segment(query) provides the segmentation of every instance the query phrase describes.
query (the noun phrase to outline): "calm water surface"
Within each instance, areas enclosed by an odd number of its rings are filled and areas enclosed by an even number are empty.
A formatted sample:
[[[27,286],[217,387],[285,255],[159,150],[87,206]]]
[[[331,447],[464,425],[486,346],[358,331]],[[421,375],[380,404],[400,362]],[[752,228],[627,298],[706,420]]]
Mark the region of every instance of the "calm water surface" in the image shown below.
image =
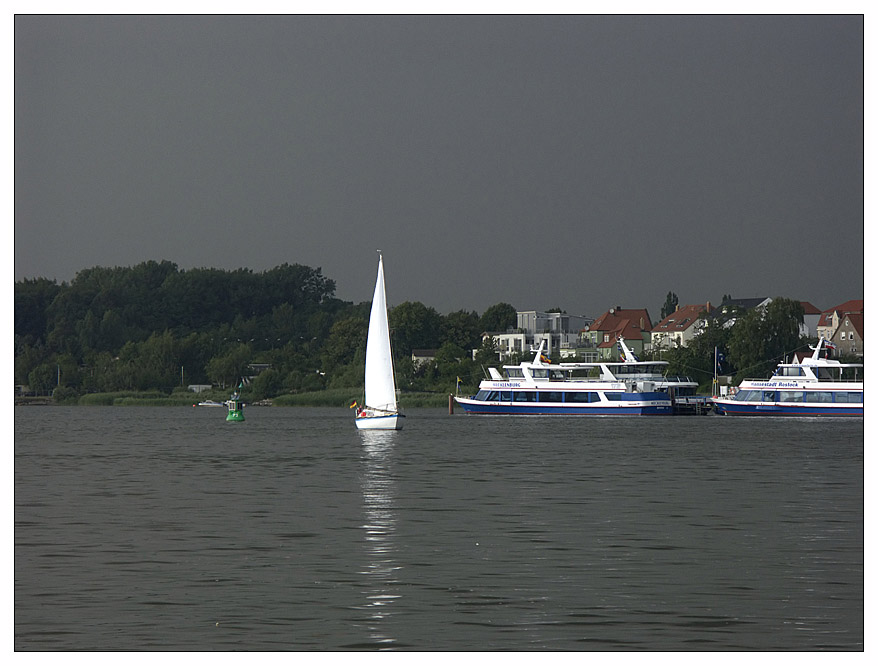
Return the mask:
[[[444,410],[414,410],[401,433],[357,432],[346,409],[249,408],[245,423],[226,423],[222,408],[15,408],[15,646],[16,650],[860,650],[864,649],[864,421],[713,417],[596,418],[448,416]]]

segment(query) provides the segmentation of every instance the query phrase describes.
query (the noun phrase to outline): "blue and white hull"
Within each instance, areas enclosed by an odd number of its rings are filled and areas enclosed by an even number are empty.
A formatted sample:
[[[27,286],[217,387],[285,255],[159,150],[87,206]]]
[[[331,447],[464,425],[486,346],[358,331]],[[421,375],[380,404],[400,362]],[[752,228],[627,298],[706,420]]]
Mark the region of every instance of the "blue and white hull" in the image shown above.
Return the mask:
[[[851,391],[827,392],[833,397],[832,401],[820,402],[793,402],[786,399],[782,402],[759,400],[746,400],[724,399],[718,398],[714,399],[715,410],[719,415],[740,416],[789,416],[812,417],[864,417],[864,406],[861,392],[859,402],[847,401]],[[835,397],[844,396],[844,401],[836,402]],[[778,396],[782,399],[788,396]]]
[[[729,397],[715,397],[713,401],[717,414],[736,416],[864,417],[864,388],[862,364],[843,364],[837,361],[820,357],[824,342],[821,338],[812,356],[797,363],[785,363],[779,364],[773,377],[767,380],[744,380],[734,395]]]
[[[565,402],[563,398],[560,402],[539,401],[506,401],[478,399],[478,395],[469,398],[455,397],[456,402],[461,405],[466,413],[479,414],[536,415],[604,416],[667,415],[673,414],[671,401],[667,393],[655,392],[641,393],[616,392],[611,394],[614,398],[583,403],[576,401]]]
[[[778,405],[755,403],[735,403],[731,401],[716,400],[716,413],[723,415],[736,416],[782,416],[815,417],[864,417],[863,406],[821,406],[795,405]]]

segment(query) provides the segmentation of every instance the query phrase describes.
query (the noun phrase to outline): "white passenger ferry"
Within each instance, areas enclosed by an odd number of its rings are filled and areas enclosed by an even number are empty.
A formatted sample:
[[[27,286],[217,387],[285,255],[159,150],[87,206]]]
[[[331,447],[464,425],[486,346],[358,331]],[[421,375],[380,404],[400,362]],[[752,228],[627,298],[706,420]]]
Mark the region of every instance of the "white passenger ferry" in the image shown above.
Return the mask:
[[[574,415],[669,415],[673,413],[677,394],[683,404],[697,404],[698,400],[707,400],[693,395],[698,384],[688,378],[669,378],[662,375],[669,362],[663,361],[639,361],[620,338],[618,342],[623,361],[619,362],[551,363],[543,356],[544,341],[540,344],[533,361],[504,367],[505,378],[494,368],[490,368],[491,378],[482,381],[475,396],[454,398],[467,413],[490,414]]]
[[[801,363],[785,363],[779,364],[772,378],[767,380],[743,380],[735,395],[727,398],[713,398],[716,412],[723,415],[804,416],[864,416],[864,364],[843,364],[836,360],[821,358],[821,353],[825,348],[824,340],[820,339],[811,357],[803,359]]]

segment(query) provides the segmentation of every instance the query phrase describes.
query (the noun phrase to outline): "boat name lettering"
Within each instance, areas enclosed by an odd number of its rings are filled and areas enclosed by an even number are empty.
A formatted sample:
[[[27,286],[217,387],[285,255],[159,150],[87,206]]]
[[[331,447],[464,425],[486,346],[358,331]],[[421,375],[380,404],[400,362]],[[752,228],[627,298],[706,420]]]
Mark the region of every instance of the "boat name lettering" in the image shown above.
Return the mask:
[[[792,387],[794,388],[799,387],[799,382],[769,381],[765,381],[763,382],[752,382],[752,386],[757,387]]]

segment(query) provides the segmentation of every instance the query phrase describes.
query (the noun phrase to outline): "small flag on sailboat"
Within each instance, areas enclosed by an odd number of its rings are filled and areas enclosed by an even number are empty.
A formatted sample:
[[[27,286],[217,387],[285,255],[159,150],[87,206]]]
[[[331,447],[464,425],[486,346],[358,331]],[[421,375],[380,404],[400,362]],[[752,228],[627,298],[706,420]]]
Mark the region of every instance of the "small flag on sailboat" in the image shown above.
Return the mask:
[[[357,407],[357,401],[353,401],[351,405],[350,404],[349,409],[353,409],[353,408]]]

